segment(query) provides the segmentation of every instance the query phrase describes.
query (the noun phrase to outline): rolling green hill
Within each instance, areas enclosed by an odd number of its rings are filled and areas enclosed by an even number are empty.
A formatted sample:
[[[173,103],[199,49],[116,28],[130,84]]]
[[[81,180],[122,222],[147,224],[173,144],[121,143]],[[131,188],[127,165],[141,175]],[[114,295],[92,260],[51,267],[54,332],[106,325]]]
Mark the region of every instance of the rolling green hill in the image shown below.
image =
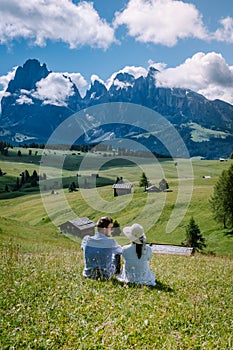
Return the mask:
[[[52,157],[54,163],[49,166],[41,165],[41,149],[37,155],[28,156],[28,149],[21,149],[22,157],[17,157],[17,149],[13,149],[8,157],[1,156],[1,168],[7,174],[0,177],[0,191],[1,217],[5,220],[14,220],[16,226],[22,224],[24,229],[28,227],[30,232],[39,230],[52,232],[59,235],[58,225],[68,220],[74,216],[80,217],[87,216],[93,220],[97,220],[100,215],[108,213],[118,220],[121,226],[127,225],[135,220],[139,220],[147,231],[147,239],[151,242],[180,244],[185,236],[185,228],[192,215],[206,240],[207,246],[204,252],[210,252],[220,255],[233,256],[232,236],[217,223],[213,219],[209,204],[209,199],[213,191],[213,187],[222,171],[230,166],[231,159],[225,162],[195,159],[191,160],[192,173],[190,178],[190,171],[186,173],[186,164],[184,160],[162,160],[132,157],[127,161],[110,155],[103,157],[102,153],[74,155],[70,152],[66,152],[62,172],[57,168],[61,157],[64,158],[62,151],[53,152]],[[17,178],[26,168],[31,174],[35,169],[39,175],[42,171],[47,173],[46,190],[41,192],[39,186],[22,188],[18,191],[4,192],[6,183],[10,188],[15,183]],[[169,185],[169,193],[145,193],[143,188],[139,187],[139,180],[144,170],[150,182],[158,187],[160,179],[165,178]],[[121,176],[124,180],[133,184],[133,194],[114,198],[112,186],[117,176]],[[171,232],[167,232],[167,226],[175,207],[178,226]],[[65,189],[60,188],[56,189],[56,195],[52,195],[49,186],[59,180]],[[68,186],[73,180],[82,187],[74,192],[68,192]],[[6,225],[4,229],[5,235],[11,236],[15,230]],[[88,189],[82,188],[85,179],[90,185]],[[80,165],[86,157],[87,161],[83,171]],[[90,175],[98,171],[98,179]],[[178,174],[177,166],[181,168],[180,174]],[[178,195],[182,196],[177,205]],[[179,215],[183,216],[184,211],[184,217],[179,221]],[[124,237],[120,237],[120,241],[124,241]],[[43,180],[40,186],[43,190]],[[57,178],[62,175],[62,179]]]
[[[16,192],[4,193],[5,183],[14,183],[18,174],[26,169],[40,171],[40,164],[37,157],[31,164],[26,155],[24,161],[12,155],[7,158],[1,158],[1,169],[8,173],[0,178],[1,193],[0,248],[0,292],[0,349],[44,349],[48,350],[89,349],[126,349],[160,350],[201,349],[207,350],[218,349],[232,349],[232,270],[232,236],[215,223],[212,217],[208,203],[208,199],[221,172],[229,166],[229,162],[205,161],[193,160],[192,198],[184,217],[175,230],[167,234],[166,226],[177,199],[179,185],[183,191],[191,182],[184,177],[177,180],[177,167],[171,159],[158,163],[155,168],[148,159],[135,159],[135,164],[127,166],[118,160],[113,168],[111,163],[106,163],[98,172],[105,185],[97,188],[82,189],[71,193],[67,190],[57,189],[57,195],[52,195],[49,189],[40,194],[39,188],[34,188],[29,193],[27,188]],[[64,199],[77,217],[87,216],[94,220],[107,211],[114,209],[112,215],[123,226],[140,217],[143,225],[152,220],[152,224],[147,233],[148,241],[179,243],[184,237],[186,225],[192,214],[207,242],[206,252],[211,252],[217,255],[197,253],[192,257],[153,254],[151,268],[156,275],[157,285],[153,288],[120,284],[115,280],[104,282],[85,279],[82,275],[83,259],[79,238],[64,235],[59,232],[57,225],[71,216]],[[138,185],[142,170],[146,171],[151,182],[158,185],[162,173],[168,182],[171,192],[146,194]],[[132,195],[114,198],[111,184],[118,175],[133,183],[134,191]],[[63,181],[77,180],[77,157],[70,154],[67,160],[69,168],[63,170]],[[93,159],[86,173],[80,173],[90,179],[101,155],[91,155]],[[52,167],[47,169],[48,176],[57,175],[56,168]],[[129,242],[123,236],[115,237],[121,245]],[[182,200],[180,200],[177,214],[182,208]],[[202,178],[205,174],[211,178]],[[101,205],[96,207],[99,201]]]

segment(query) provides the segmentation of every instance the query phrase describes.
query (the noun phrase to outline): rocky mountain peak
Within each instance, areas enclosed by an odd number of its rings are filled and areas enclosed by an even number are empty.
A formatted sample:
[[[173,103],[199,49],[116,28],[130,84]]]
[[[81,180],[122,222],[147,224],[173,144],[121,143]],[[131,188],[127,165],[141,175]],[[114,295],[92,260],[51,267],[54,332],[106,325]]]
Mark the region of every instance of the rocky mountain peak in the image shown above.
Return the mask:
[[[48,70],[45,64],[41,65],[39,61],[36,59],[30,59],[26,61],[22,67],[20,66],[17,68],[14,79],[10,81],[7,90],[7,92],[13,93],[20,90],[20,89],[24,89],[29,91],[36,88],[35,87],[36,83],[43,78],[46,78],[50,72]]]
[[[118,80],[118,81],[132,84],[134,82],[135,78],[134,76],[128,73],[124,72],[124,73],[121,72],[119,73],[115,76],[114,81]]]
[[[96,81],[95,79],[91,85],[90,89],[87,90],[84,100],[87,101],[89,101],[93,99],[97,99],[97,100],[101,98],[101,96],[105,96],[107,93],[107,89],[105,85],[100,81],[96,79]]]

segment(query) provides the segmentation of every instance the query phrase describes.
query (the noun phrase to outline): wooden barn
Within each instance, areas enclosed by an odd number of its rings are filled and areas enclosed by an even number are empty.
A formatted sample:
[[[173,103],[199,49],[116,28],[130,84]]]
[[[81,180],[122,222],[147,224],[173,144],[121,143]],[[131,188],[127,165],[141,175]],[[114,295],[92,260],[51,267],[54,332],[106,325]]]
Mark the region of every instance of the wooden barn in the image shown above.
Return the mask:
[[[131,194],[132,190],[132,184],[128,183],[117,183],[112,186],[112,187],[114,191],[114,197],[128,194]]]
[[[161,192],[161,190],[157,187],[154,185],[152,185],[146,188],[146,192]]]
[[[86,217],[81,217],[83,218],[78,218],[68,221],[64,223],[59,226],[61,232],[71,234],[82,238],[86,235],[94,235],[95,231],[95,226],[97,225],[93,221]]]

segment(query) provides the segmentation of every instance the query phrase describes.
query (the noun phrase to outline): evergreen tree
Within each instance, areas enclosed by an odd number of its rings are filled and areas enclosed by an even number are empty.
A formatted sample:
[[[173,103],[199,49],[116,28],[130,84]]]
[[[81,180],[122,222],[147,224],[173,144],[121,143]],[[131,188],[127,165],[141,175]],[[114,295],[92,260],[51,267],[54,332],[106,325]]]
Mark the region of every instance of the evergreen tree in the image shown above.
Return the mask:
[[[42,173],[44,174],[40,174],[39,179],[40,180],[46,180],[47,178],[47,177],[46,173]]]
[[[145,173],[143,172],[140,179],[139,184],[140,187],[144,187],[145,189],[145,191],[148,186],[148,179]]]
[[[116,185],[120,180],[120,178],[117,176],[115,183]]]
[[[24,173],[25,175],[24,176],[25,182],[28,182],[30,178],[30,175],[27,169],[26,169]]]
[[[21,178],[20,185],[21,187],[25,182],[25,173],[24,172],[20,174]]]
[[[17,176],[16,183],[13,188],[13,191],[18,191],[20,188],[20,181],[18,177]]]
[[[214,187],[214,192],[209,201],[214,215],[215,220],[223,224],[224,228],[228,227],[233,228],[233,163],[228,170],[223,170],[223,171]]]
[[[37,182],[39,179],[39,177],[36,170],[34,170],[32,175],[31,178],[32,179],[36,180]]]
[[[39,181],[39,177],[36,170],[34,170],[32,176],[31,174],[30,179],[31,187],[36,187],[38,185],[37,181]]]
[[[114,220],[113,223],[112,236],[120,236],[121,232],[120,225],[118,221],[116,220]]]
[[[37,180],[34,178],[32,178],[30,182],[32,188],[33,187],[37,187],[38,185]]]
[[[9,155],[8,148],[5,148],[2,153],[4,156],[8,156]]]
[[[13,148],[13,147],[10,143],[2,141],[0,141],[0,153],[4,155],[4,156],[8,156],[8,148]]]
[[[202,236],[200,230],[193,217],[192,216],[186,228],[186,240],[183,242],[182,243],[184,246],[191,247],[194,249],[194,253],[196,251],[202,250],[206,246],[204,237]]]
[[[69,186],[69,192],[71,192],[76,191],[76,187],[75,182],[72,182]]]

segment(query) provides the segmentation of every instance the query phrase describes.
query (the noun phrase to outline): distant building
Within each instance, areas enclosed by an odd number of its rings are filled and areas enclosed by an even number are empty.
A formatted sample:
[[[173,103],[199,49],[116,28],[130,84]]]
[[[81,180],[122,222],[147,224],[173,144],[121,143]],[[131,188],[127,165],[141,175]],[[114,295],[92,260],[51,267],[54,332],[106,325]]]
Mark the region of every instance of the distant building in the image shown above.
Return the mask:
[[[78,218],[71,220],[68,221],[60,225],[59,227],[61,231],[61,232],[71,234],[82,238],[86,235],[94,235],[95,231],[95,226],[97,225],[93,221],[86,217],[82,217],[84,218]]]
[[[154,185],[152,185],[146,188],[146,192],[161,192],[161,189]]]
[[[115,183],[112,187],[114,191],[114,197],[124,195],[133,193],[132,192],[132,184],[128,183],[121,183],[117,182],[119,183]]]
[[[164,179],[162,179],[159,184],[159,188],[161,191],[165,191],[169,189],[169,186],[166,180]]]

